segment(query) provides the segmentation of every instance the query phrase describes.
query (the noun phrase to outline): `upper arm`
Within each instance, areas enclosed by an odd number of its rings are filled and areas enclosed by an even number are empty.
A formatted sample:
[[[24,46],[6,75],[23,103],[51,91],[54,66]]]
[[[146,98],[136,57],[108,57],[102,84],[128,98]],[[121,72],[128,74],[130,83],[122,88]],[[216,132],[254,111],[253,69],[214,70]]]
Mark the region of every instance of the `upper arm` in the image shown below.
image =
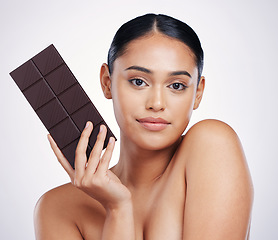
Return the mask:
[[[225,239],[242,240],[246,238],[248,232],[252,205],[253,197],[253,191],[252,184],[248,168],[240,142],[235,132],[227,125],[219,121],[211,120],[207,120],[197,124],[190,129],[186,135],[184,141],[184,147],[187,157],[185,171],[187,188],[184,217],[184,239],[189,240],[208,239],[219,240]]]
[[[41,240],[47,239],[56,240],[54,239],[60,240],[65,239],[69,240],[72,239],[74,240],[83,239],[75,223],[73,222],[69,212],[65,210],[64,202],[59,199],[59,197],[55,190],[51,190],[51,191],[44,194],[39,200],[35,208],[34,215],[34,222],[36,239]]]

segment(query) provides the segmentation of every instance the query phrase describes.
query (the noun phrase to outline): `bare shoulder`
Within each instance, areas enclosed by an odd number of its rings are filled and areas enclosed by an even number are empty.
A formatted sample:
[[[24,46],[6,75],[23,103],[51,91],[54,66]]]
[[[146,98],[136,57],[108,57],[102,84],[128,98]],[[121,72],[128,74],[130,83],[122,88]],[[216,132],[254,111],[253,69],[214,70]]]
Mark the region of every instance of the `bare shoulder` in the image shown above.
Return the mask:
[[[199,122],[193,125],[188,131],[186,135],[186,137],[196,137],[200,138],[215,137],[215,138],[219,137],[230,138],[237,138],[237,134],[235,132],[232,128],[232,127],[222,121],[213,119],[207,119]]]
[[[225,147],[226,151],[230,150],[233,154],[237,154],[241,160],[245,159],[243,150],[239,139],[235,131],[227,124],[221,121],[212,119],[206,119],[208,120],[203,120],[199,122],[194,125],[189,129],[184,137],[180,147],[182,152],[184,148],[188,154],[199,154],[202,152],[203,156],[202,159],[205,159],[210,154],[217,154],[217,152],[223,151]],[[193,158],[187,158],[187,162],[188,161]],[[190,151],[187,150],[190,146]]]
[[[185,171],[188,178],[195,168],[199,172],[203,168],[218,171],[226,171],[231,174],[235,174],[244,173],[247,178],[246,180],[250,179],[246,158],[239,138],[235,131],[227,124],[218,120],[208,119],[210,120],[204,120],[197,123],[190,128],[186,134],[181,145],[181,150],[187,155],[185,159]]]
[[[67,184],[53,189],[45,193],[38,201],[35,208],[34,215],[34,219],[36,239],[67,239],[82,239],[81,235],[76,225],[74,217],[75,208],[74,199],[76,199],[75,193],[80,194],[70,184]]]
[[[83,239],[83,235],[86,231],[86,226],[83,225],[85,221],[90,224],[101,220],[102,210],[97,201],[89,197],[70,183],[53,189],[45,193],[37,202],[34,213],[34,219],[36,239]],[[92,234],[94,234],[94,224],[92,224]],[[92,219],[88,220],[88,216]]]
[[[42,215],[46,216],[55,215],[55,217],[61,216],[61,213],[70,206],[72,207],[73,204],[77,204],[78,199],[82,193],[77,189],[70,183],[63,185],[50,190],[43,194],[38,201],[35,207],[35,219],[36,221],[36,217]]]
[[[236,133],[230,126],[223,122],[216,120],[203,120],[190,128],[184,137],[180,147],[180,156],[183,160],[187,187],[187,203],[185,207],[185,228],[187,229],[188,239],[196,233],[201,227],[203,230],[203,235],[199,232],[202,240],[205,235],[210,234],[216,239],[245,239],[248,231],[251,213],[253,197],[253,188],[251,179],[244,152],[240,141]],[[214,227],[221,225],[221,229]]]

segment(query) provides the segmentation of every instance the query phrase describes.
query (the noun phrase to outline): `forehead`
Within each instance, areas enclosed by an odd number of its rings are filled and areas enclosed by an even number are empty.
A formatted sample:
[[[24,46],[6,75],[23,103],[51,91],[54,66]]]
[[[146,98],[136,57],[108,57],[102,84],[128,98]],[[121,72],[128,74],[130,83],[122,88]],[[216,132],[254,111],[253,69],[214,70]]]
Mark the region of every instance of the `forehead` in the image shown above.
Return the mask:
[[[125,50],[124,54],[117,58],[114,63],[114,69],[121,68],[126,68],[130,66],[135,65],[145,67],[154,71],[168,71],[185,70],[189,71],[193,76],[195,72],[197,73],[196,59],[194,54],[188,46],[182,42],[178,40],[159,33],[153,33],[153,34],[142,37],[132,41],[128,44]]]

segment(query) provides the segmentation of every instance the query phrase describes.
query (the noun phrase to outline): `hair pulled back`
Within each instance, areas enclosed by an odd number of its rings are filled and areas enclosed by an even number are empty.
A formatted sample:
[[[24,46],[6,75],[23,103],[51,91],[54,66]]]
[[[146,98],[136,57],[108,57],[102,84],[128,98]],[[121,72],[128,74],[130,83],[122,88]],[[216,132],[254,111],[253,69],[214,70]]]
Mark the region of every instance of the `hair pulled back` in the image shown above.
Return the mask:
[[[158,32],[170,37],[177,39],[187,45],[195,55],[195,59],[196,65],[198,69],[198,83],[202,74],[203,66],[203,60],[204,56],[200,41],[197,35],[192,28],[185,23],[181,21],[166,15],[147,14],[142,16],[137,17],[127,22],[120,27],[116,33],[111,44],[108,54],[108,66],[111,75],[113,71],[113,64],[116,59],[124,54],[127,48],[127,46],[131,41],[149,34],[154,31],[158,31]]]

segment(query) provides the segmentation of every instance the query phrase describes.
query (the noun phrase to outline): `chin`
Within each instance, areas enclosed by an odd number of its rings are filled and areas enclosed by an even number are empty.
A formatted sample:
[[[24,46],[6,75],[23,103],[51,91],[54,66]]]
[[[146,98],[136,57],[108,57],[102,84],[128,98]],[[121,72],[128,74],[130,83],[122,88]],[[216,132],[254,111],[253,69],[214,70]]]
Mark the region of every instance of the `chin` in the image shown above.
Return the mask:
[[[177,142],[180,136],[178,136],[174,138],[166,135],[160,134],[149,134],[146,136],[139,137],[135,139],[134,138],[134,143],[143,149],[153,151],[157,151],[165,149],[170,147]]]

